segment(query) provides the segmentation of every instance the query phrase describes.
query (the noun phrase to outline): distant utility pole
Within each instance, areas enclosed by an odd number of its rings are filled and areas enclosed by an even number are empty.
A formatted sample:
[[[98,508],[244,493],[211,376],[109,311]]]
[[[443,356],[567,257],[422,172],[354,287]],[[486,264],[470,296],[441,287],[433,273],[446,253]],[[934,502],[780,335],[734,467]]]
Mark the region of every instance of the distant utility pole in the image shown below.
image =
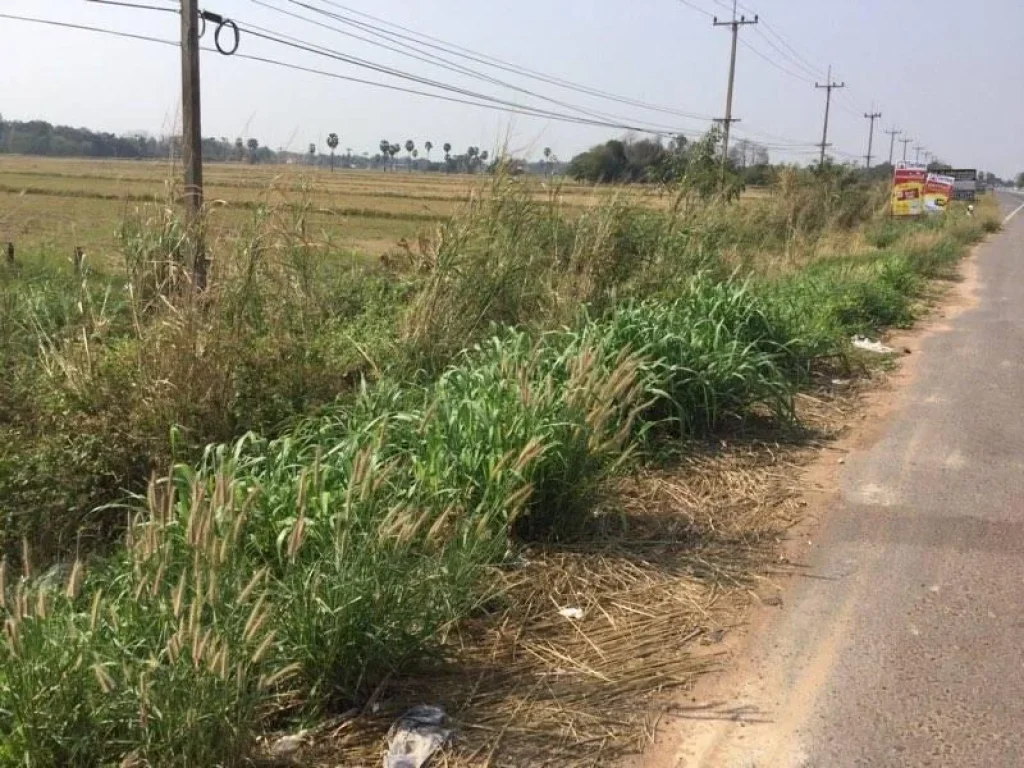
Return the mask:
[[[903,145],[903,150],[902,159],[904,163],[906,163],[907,157],[907,148],[908,144],[912,143],[914,139],[898,139]]]
[[[892,129],[890,130],[885,130],[884,133],[890,135],[891,139],[890,146],[889,165],[892,166],[894,157],[894,145],[896,140],[896,136],[902,132],[896,129]]]
[[[869,137],[866,159],[866,169],[870,169],[871,164],[873,141],[873,127],[876,119],[880,118],[883,114],[880,112],[872,112],[870,113],[865,113],[864,117],[870,120]]]
[[[821,145],[820,166],[823,167],[825,159],[825,153],[826,149],[829,145],[827,141],[829,113],[830,108],[831,94],[833,89],[840,89],[845,87],[845,82],[839,83],[832,82],[831,69],[829,64],[827,81],[825,85],[815,83],[815,88],[826,89],[826,104],[824,116],[823,136]]]
[[[202,230],[203,187],[199,45],[199,17],[198,0],[181,0],[182,102],[184,185],[187,233],[187,252],[191,252],[193,273],[196,287],[201,290],[206,289],[207,263]]]
[[[717,16],[713,17],[713,26],[726,26],[731,27],[732,35],[730,65],[727,91],[725,116],[723,122],[724,126],[721,175],[721,182],[724,187],[728,158],[728,154],[731,125],[735,121],[732,115],[732,108],[738,36],[739,28],[744,25],[758,24],[758,15],[755,15],[753,20],[747,20],[744,15],[736,19],[737,0],[733,0],[732,21],[718,21]]]
[[[924,147],[918,144],[915,148],[915,165],[918,165],[920,161],[920,154]]]

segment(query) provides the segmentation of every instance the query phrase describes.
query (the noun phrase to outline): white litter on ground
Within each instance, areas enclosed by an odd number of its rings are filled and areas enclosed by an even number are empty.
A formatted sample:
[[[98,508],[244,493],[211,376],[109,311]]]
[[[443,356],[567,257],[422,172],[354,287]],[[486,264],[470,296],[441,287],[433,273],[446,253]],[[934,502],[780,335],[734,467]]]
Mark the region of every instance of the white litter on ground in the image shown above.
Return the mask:
[[[863,336],[858,335],[853,337],[852,344],[855,348],[874,353],[881,354],[886,354],[893,353],[894,349],[883,344],[879,341],[871,340]]]

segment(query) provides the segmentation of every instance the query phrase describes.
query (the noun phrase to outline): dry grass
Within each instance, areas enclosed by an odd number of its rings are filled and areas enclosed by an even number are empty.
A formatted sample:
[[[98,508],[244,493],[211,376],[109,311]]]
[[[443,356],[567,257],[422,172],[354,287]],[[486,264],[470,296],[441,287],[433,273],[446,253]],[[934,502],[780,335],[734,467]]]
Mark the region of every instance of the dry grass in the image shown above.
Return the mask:
[[[734,440],[688,444],[662,468],[639,471],[605,488],[599,532],[571,547],[527,549],[519,563],[503,572],[505,601],[457,630],[447,641],[448,657],[414,676],[380,686],[363,712],[349,712],[311,734],[303,765],[379,765],[389,726],[408,704],[422,701],[443,705],[459,731],[459,742],[438,764],[448,766],[589,766],[609,763],[640,751],[651,737],[657,718],[673,697],[725,661],[717,646],[725,633],[740,622],[751,598],[778,569],[778,546],[787,529],[800,518],[799,475],[816,453],[814,445],[838,435],[856,402],[856,394],[822,391],[800,398],[804,431],[783,444],[747,434]],[[580,608],[582,619],[565,618],[560,609]]]
[[[319,227],[344,246],[375,255],[391,251],[401,239],[414,240],[419,232],[450,216],[473,195],[487,194],[480,175],[336,170],[295,166],[218,163],[205,167],[206,197],[212,202],[210,227],[215,231],[232,229],[249,214],[249,207],[263,203],[277,205],[300,202],[312,208],[312,226]],[[85,248],[97,265],[116,259],[113,235],[127,208],[145,201],[161,202],[167,199],[169,179],[177,179],[180,171],[170,162],[0,156],[0,244],[12,240],[22,249],[47,249],[60,254],[70,254],[76,245]],[[623,192],[620,188],[567,184],[556,187],[562,209],[580,212]],[[672,198],[653,189],[631,188],[628,195],[656,209],[666,209]],[[554,188],[549,180],[531,177],[523,179],[535,200],[546,200]]]

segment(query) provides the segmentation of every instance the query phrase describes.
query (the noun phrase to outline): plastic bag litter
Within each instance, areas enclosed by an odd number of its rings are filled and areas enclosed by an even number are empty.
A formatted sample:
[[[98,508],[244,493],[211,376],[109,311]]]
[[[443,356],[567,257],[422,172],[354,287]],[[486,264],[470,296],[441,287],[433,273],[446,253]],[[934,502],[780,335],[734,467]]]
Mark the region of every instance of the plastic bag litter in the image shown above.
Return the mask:
[[[887,346],[878,341],[871,340],[863,336],[858,335],[853,337],[852,344],[855,348],[874,353],[882,354],[886,354],[894,352],[893,348]]]
[[[574,620],[582,620],[585,616],[583,609],[576,607],[566,607],[559,610],[558,613],[563,617]]]
[[[384,760],[384,768],[423,768],[435,752],[451,742],[454,731],[444,726],[447,714],[441,707],[426,705],[418,705],[407,711],[390,729],[388,735],[389,748]]]

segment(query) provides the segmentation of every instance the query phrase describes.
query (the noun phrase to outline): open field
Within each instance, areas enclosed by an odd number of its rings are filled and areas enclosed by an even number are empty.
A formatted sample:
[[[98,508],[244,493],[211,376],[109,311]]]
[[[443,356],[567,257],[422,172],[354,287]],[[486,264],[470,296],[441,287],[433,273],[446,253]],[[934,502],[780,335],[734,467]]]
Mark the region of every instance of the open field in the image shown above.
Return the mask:
[[[394,249],[400,239],[413,240],[418,232],[452,215],[481,185],[482,177],[453,174],[314,169],[302,166],[276,166],[220,163],[205,168],[206,194],[213,230],[228,230],[243,221],[254,206],[308,206],[310,228],[334,239],[340,246],[377,255]],[[67,254],[77,245],[85,248],[93,259],[106,260],[114,250],[114,232],[127,210],[146,202],[159,203],[170,199],[181,169],[170,162],[122,161],[0,156],[0,242],[11,241],[27,248],[43,248]],[[615,194],[617,190],[569,184],[557,188],[560,205],[569,211],[581,210]],[[554,190],[540,178],[526,181],[534,197],[542,201]],[[652,206],[664,205],[664,198],[652,193],[647,196]]]
[[[436,228],[437,223],[451,216],[474,194],[486,194],[486,176],[396,171],[330,170],[301,166],[219,163],[206,165],[204,176],[212,232],[230,231],[248,218],[255,207],[279,208],[284,205],[305,208],[309,230],[333,241],[337,246],[377,256],[396,249],[399,240],[414,241],[419,232]],[[0,156],[0,243],[11,241],[26,249],[40,249],[67,256],[77,246],[84,248],[95,264],[115,259],[115,231],[126,213],[144,203],[161,203],[173,199],[182,169],[172,162]],[[538,202],[555,194],[560,208],[570,214],[577,213],[625,192],[621,187],[550,183],[534,176],[523,179]],[[639,190],[634,187],[624,193],[655,209],[664,209],[672,198],[657,189]],[[754,189],[744,194],[750,200],[764,193]]]

